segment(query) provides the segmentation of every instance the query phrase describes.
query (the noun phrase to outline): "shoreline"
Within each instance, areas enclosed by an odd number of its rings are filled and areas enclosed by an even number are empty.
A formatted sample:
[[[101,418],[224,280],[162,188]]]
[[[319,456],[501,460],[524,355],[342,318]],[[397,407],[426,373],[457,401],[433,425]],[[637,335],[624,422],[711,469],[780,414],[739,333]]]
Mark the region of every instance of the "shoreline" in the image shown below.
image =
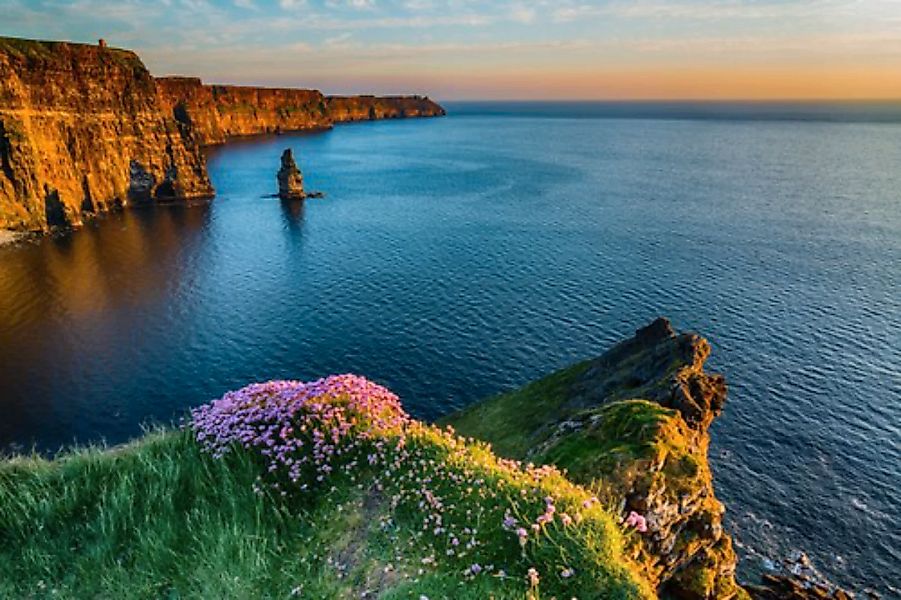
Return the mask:
[[[29,232],[0,229],[0,248],[13,245],[26,239],[30,236]]]

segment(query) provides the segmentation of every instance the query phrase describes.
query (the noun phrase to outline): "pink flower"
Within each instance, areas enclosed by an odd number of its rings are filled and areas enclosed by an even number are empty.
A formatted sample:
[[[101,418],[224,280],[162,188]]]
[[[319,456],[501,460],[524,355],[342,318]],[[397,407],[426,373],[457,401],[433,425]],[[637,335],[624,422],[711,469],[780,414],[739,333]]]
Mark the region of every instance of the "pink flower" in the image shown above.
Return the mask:
[[[566,568],[562,570],[560,574],[562,578],[567,579],[571,577],[575,574],[575,571],[571,568]]]
[[[520,545],[525,545],[528,537],[528,533],[526,529],[521,527],[517,529],[516,533],[519,539]]]
[[[538,572],[535,568],[529,568],[527,574],[527,578],[529,582],[531,587],[537,587],[540,580]]]
[[[645,533],[648,530],[646,518],[634,511],[630,511],[629,515],[627,516],[626,523],[629,526],[634,528],[641,533]]]

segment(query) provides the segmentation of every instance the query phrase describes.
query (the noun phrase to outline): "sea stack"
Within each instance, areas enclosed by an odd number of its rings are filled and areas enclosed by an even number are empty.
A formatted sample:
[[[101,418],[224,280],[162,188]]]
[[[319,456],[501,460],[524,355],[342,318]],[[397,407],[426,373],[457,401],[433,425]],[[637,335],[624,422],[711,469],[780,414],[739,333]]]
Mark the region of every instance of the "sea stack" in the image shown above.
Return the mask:
[[[291,149],[286,149],[281,156],[281,167],[277,175],[279,190],[279,197],[284,200],[299,200],[305,198],[302,175],[295,162]]]

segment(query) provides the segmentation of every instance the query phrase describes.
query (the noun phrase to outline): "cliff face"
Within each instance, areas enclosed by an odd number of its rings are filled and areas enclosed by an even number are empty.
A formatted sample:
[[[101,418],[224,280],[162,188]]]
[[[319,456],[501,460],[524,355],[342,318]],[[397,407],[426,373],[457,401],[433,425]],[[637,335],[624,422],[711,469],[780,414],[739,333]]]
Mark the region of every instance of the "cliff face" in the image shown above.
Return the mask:
[[[316,90],[261,88],[213,85],[205,85],[197,78],[168,77],[156,79],[164,105],[170,113],[191,124],[201,145],[222,144],[232,137],[321,128],[331,126],[324,96]]]
[[[736,555],[722,525],[723,506],[715,497],[707,454],[710,422],[722,411],[727,391],[723,377],[704,373],[703,366],[711,350],[706,340],[694,334],[676,334],[666,320],[659,319],[600,357],[562,371],[519,390],[484,402],[447,419],[460,433],[489,441],[499,454],[565,468],[572,480],[592,487],[608,505],[617,507],[624,520],[632,511],[646,518],[648,531],[633,538],[630,552],[662,596],[694,600],[744,598],[748,595],[735,581]]]
[[[55,225],[80,225],[84,215],[139,201],[210,196],[213,191],[206,173],[205,163],[189,128],[178,122],[160,103],[155,82],[136,55],[126,51],[66,43],[36,42],[0,38],[0,228],[43,230]]]
[[[205,85],[197,78],[153,78],[134,52],[89,45],[0,38],[0,229],[43,230],[56,226],[77,226],[90,215],[134,202],[210,197],[214,192],[208,178],[202,146],[226,142],[231,137],[332,127],[332,123],[356,120],[444,115],[442,107],[424,97],[356,97],[326,98],[320,91]]]
[[[445,115],[445,110],[436,103],[428,98],[419,96],[395,97],[354,96],[350,97],[338,96],[329,96],[327,100],[327,107],[329,116],[333,122],[341,122],[382,119],[441,116]]]
[[[190,123],[201,145],[222,144],[232,137],[327,128],[336,123],[367,120],[443,116],[446,111],[431,99],[419,96],[376,97],[372,96],[325,96],[317,90],[210,85],[204,85],[199,78],[165,77],[156,80],[165,107],[179,119]]]

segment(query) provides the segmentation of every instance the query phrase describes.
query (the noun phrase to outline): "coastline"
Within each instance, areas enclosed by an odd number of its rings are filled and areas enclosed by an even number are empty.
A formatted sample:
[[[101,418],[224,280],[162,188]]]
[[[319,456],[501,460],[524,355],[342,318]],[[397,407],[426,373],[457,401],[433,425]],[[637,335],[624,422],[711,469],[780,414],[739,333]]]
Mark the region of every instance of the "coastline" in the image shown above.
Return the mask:
[[[25,240],[29,237],[29,233],[25,232],[4,229],[0,229],[0,247],[12,245]]]

